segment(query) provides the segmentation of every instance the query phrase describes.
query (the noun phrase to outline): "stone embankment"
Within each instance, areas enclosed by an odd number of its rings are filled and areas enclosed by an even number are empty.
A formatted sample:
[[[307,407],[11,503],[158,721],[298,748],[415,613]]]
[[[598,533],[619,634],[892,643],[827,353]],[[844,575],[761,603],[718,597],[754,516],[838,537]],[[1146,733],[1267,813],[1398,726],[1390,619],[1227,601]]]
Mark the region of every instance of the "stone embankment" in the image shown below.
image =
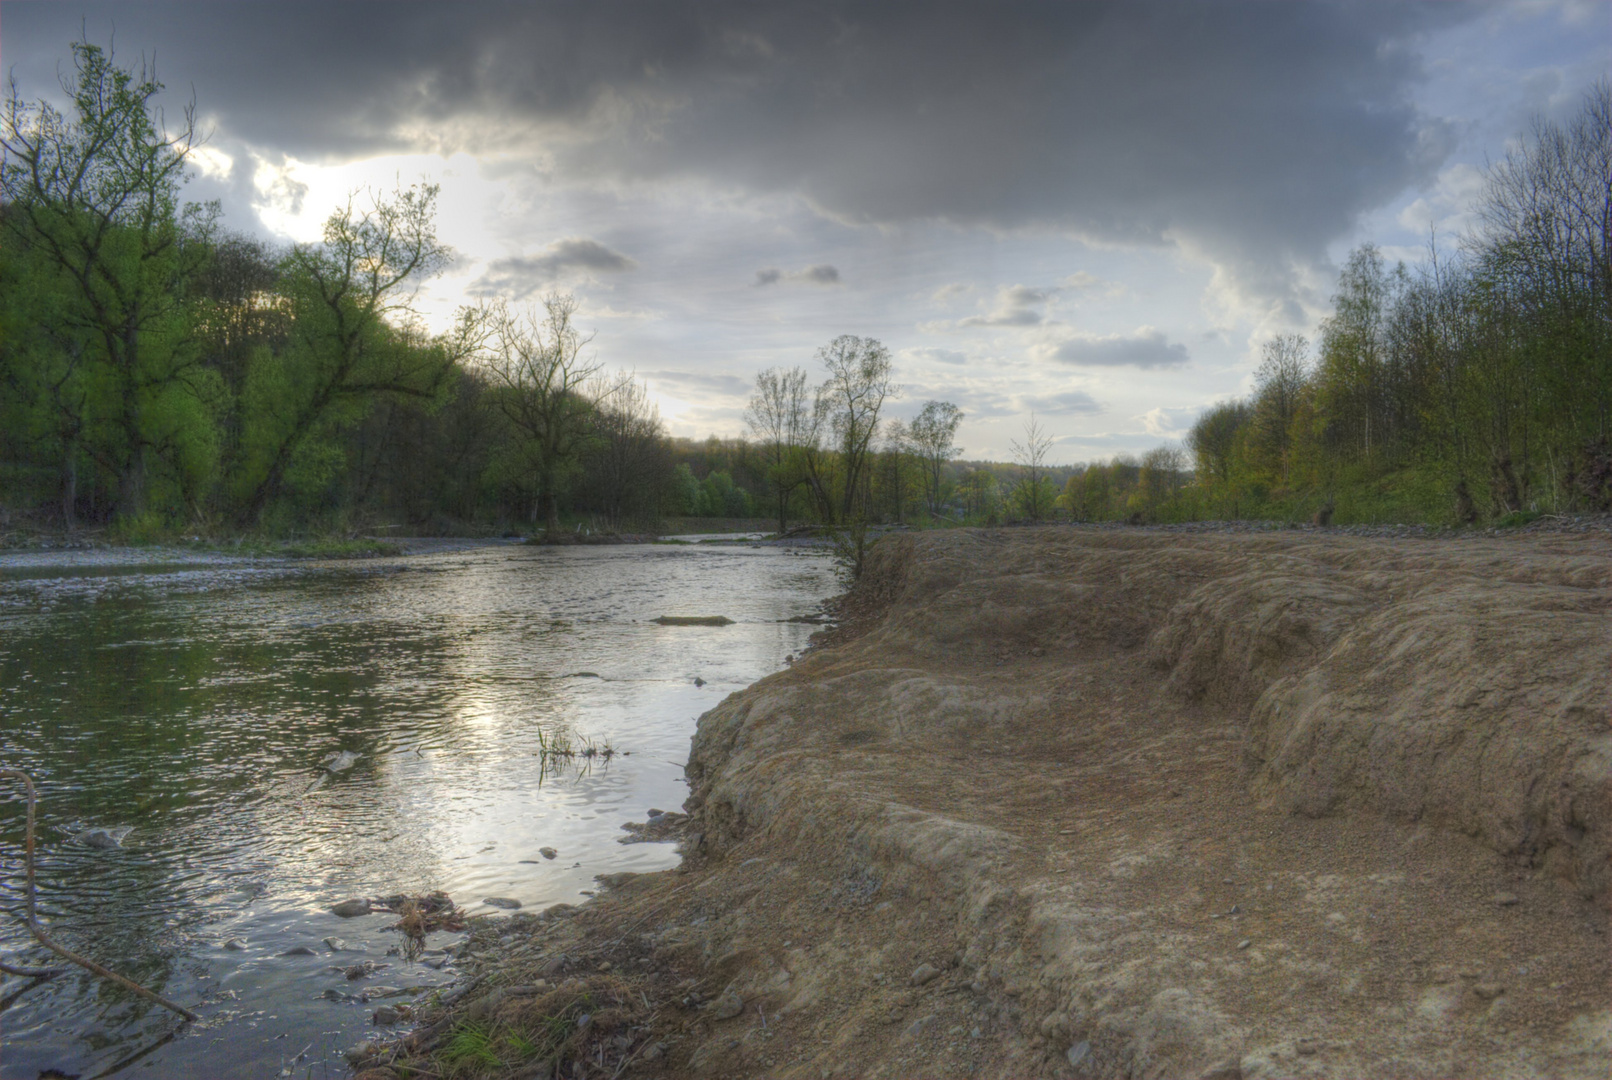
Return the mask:
[[[1098,1077],[1460,1076],[1604,1077],[1612,1042],[1612,965],[1606,936],[1612,885],[1612,543],[1602,532],[1453,539],[1359,537],[1334,533],[1051,529],[897,535],[879,544],[838,631],[791,668],[732,696],[701,719],[692,753],[682,869],[611,880],[599,900],[522,921],[489,938],[480,982],[407,1044],[420,1065],[474,1014],[493,1039],[533,1023],[533,1001],[572,1024],[503,1075],[719,1077],[1008,1076]],[[564,1005],[580,994],[616,1005],[584,1015]]]

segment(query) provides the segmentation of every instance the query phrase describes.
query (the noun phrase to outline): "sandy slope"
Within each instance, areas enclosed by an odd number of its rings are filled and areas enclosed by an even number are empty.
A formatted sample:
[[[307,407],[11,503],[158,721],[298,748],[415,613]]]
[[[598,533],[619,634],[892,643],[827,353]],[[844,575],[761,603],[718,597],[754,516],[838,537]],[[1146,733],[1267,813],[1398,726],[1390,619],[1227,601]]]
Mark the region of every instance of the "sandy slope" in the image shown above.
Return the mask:
[[[1612,1049],[1612,975],[1606,930],[1612,894],[1612,544],[1604,535],[1389,541],[1313,534],[1224,535],[1066,529],[928,533],[882,541],[841,632],[792,668],[731,697],[701,720],[689,768],[693,791],[684,869],[626,880],[586,909],[530,922],[478,990],[543,975],[552,989],[608,974],[633,986],[645,1007],[592,1047],[593,1068],[562,1060],[564,1075],[763,1076],[1605,1076]],[[516,1023],[515,997],[482,1014]]]

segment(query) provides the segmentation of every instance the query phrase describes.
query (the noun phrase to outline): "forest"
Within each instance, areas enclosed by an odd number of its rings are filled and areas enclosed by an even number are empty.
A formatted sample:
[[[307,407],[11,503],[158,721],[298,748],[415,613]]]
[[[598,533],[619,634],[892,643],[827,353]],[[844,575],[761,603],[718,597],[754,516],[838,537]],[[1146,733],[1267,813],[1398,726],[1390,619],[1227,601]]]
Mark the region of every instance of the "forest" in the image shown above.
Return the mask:
[[[122,538],[204,535],[561,533],[578,529],[653,532],[680,516],[860,527],[875,522],[937,525],[1043,519],[1169,521],[1209,518],[1465,523],[1612,507],[1612,267],[1612,96],[1602,82],[1568,125],[1540,121],[1489,174],[1472,233],[1449,245],[1432,236],[1418,266],[1392,265],[1369,243],[1349,256],[1316,342],[1285,334],[1265,342],[1252,396],[1208,407],[1181,445],[1084,465],[1049,465],[1056,440],[1032,416],[1009,464],[960,460],[958,406],[931,400],[906,424],[884,415],[898,393],[889,351],[876,340],[843,335],[817,351],[820,383],[803,367],[762,372],[747,412],[747,439],[670,440],[643,382],[593,361],[574,297],[553,293],[529,311],[491,300],[461,310],[450,331],[429,333],[413,304],[416,290],[453,258],[435,231],[437,189],[425,184],[355,194],[326,221],[320,242],[279,247],[228,228],[217,205],[183,202],[188,155],[200,143],[191,111],[170,131],[155,104],[163,87],[144,69],[121,68],[96,44],[75,43],[69,114],[10,95],[0,125],[0,515],[25,515],[67,530],[109,527]]]

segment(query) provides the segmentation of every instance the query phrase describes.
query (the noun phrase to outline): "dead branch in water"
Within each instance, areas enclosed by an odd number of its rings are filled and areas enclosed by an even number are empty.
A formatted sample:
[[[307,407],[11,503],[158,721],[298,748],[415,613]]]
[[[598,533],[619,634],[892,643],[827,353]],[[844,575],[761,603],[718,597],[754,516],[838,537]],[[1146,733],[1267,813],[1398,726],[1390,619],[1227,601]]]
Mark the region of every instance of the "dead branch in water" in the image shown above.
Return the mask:
[[[26,842],[25,851],[27,913],[25,922],[33,936],[50,951],[106,980],[110,981],[178,1014],[188,1021],[199,1020],[198,1015],[129,979],[75,953],[54,941],[39,924],[37,919],[34,854],[35,850],[35,819],[36,795],[34,783],[27,773],[14,769],[0,769],[0,776],[20,780],[25,787],[27,798]]]

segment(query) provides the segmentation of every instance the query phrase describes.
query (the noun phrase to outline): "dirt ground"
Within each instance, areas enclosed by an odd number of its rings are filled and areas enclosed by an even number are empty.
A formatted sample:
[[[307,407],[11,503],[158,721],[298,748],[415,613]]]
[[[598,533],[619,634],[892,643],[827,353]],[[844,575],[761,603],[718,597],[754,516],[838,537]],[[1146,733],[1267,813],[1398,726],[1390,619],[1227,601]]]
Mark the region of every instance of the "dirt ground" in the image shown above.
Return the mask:
[[[916,534],[882,541],[837,630],[791,668],[732,696],[701,719],[689,766],[689,818],[668,815],[639,831],[683,837],[684,866],[664,874],[611,877],[598,900],[504,923],[477,938],[481,975],[404,1042],[376,1045],[365,1074],[602,1077],[1144,1077],[1407,1076],[1606,1077],[1612,1054],[1612,861],[1612,540],[1603,534],[1391,540],[1315,533],[1223,534],[1053,528]],[[472,1061],[467,1031],[488,1051]]]

